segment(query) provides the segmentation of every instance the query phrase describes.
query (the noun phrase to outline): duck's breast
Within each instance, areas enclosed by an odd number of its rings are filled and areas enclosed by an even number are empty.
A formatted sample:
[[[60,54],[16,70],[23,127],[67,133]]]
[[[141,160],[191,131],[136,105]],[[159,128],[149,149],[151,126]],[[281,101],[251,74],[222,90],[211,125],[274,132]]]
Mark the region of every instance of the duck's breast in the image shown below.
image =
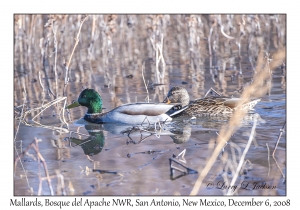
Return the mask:
[[[149,120],[150,124],[153,124],[158,121],[171,121],[172,119],[172,118],[165,114],[163,114],[156,116],[137,115],[130,115],[123,113],[113,111],[115,112],[110,112],[105,115],[106,116],[102,118],[102,121],[108,123],[116,123],[135,124],[148,123]]]
[[[165,113],[173,107],[174,105],[162,103],[136,103],[132,104],[125,104],[111,111],[116,112],[117,112],[129,115],[140,115],[153,116],[157,116]]]

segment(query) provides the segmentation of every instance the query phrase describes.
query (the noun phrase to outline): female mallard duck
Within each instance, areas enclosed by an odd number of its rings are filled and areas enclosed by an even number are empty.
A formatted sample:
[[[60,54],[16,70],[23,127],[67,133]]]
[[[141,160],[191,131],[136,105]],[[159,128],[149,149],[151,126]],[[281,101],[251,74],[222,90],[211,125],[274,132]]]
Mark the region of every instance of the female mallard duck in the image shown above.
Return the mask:
[[[173,117],[186,116],[193,117],[191,116],[200,117],[230,117],[235,110],[239,108],[249,111],[253,109],[253,108],[257,103],[260,99],[245,102],[239,105],[241,99],[237,98],[224,97],[220,96],[211,96],[198,99],[194,100],[195,101],[190,101],[189,95],[187,91],[184,87],[180,87],[176,86],[169,91],[167,96],[163,102],[166,103],[181,103],[179,111],[175,110],[176,106],[172,109],[166,113]]]
[[[162,103],[143,103],[125,104],[105,113],[102,113],[102,101],[101,97],[98,92],[92,89],[84,89],[80,94],[78,100],[74,102],[65,108],[70,109],[79,106],[84,106],[88,108],[87,112],[84,117],[86,121],[94,123],[117,123],[136,124],[140,124],[144,122],[154,123],[158,121],[170,121],[173,119],[165,113],[173,107],[174,105]]]

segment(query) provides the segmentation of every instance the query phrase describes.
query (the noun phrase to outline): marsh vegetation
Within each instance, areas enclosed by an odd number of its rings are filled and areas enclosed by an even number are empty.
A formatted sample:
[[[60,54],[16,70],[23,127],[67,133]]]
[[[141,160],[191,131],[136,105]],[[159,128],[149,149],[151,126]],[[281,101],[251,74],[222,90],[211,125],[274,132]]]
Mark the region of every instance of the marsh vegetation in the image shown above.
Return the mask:
[[[208,15],[127,15],[123,14],[111,15],[92,14],[86,15],[61,15],[19,14],[14,16],[14,153],[15,159],[14,182],[14,195],[286,195],[286,54],[286,15],[266,15],[236,14]],[[204,97],[211,87],[223,96],[261,99],[252,115],[237,111],[229,120],[210,118],[185,119],[152,125],[90,124],[81,119],[87,111],[83,106],[73,110],[65,110],[65,106],[78,98],[79,93],[85,88],[92,88],[101,94],[105,112],[126,103],[145,102],[162,102],[172,86],[182,86],[187,89],[192,100]]]

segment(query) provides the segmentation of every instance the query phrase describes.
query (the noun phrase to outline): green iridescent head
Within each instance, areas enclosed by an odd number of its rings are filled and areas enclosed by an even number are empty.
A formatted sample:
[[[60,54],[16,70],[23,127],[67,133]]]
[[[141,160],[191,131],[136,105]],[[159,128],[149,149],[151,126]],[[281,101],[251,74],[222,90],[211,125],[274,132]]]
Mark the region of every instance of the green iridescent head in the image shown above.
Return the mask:
[[[101,97],[98,92],[93,89],[88,89],[83,90],[80,94],[77,101],[74,101],[74,102],[65,108],[69,109],[80,106],[84,106],[88,108],[88,109],[87,113],[91,113],[89,114],[96,113],[101,113],[102,111],[102,101]]]

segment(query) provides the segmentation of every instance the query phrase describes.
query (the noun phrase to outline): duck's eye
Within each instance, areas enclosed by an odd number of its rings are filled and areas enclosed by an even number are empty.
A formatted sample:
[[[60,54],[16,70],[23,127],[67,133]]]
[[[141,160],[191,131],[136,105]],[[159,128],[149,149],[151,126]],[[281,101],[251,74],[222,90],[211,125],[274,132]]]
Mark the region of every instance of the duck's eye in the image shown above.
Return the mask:
[[[81,96],[84,98],[87,96],[85,95]]]

